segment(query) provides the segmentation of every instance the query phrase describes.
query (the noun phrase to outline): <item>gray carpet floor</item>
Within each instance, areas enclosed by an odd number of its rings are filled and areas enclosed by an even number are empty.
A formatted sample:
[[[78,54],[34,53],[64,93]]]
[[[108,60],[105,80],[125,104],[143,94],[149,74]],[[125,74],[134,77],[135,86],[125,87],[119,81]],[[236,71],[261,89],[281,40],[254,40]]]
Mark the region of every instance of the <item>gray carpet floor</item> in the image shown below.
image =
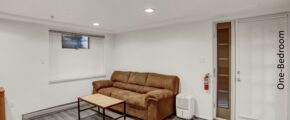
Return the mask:
[[[49,115],[36,118],[30,119],[31,120],[77,120],[78,116],[77,111],[77,109],[69,109],[71,110],[67,110],[60,112],[58,112],[53,114],[49,114]],[[88,111],[83,111],[81,114],[81,120],[102,120],[102,115],[97,113],[90,110],[86,110]],[[111,117],[116,118],[121,115],[116,113],[108,110],[106,110],[106,115],[111,116],[109,117],[106,117],[106,120],[113,120]],[[165,119],[166,120],[184,120],[177,117],[173,115]],[[139,120],[138,118],[128,117],[126,117],[126,120]],[[204,120],[202,119],[193,119],[196,120]],[[123,120],[123,118],[118,119],[121,120]]]

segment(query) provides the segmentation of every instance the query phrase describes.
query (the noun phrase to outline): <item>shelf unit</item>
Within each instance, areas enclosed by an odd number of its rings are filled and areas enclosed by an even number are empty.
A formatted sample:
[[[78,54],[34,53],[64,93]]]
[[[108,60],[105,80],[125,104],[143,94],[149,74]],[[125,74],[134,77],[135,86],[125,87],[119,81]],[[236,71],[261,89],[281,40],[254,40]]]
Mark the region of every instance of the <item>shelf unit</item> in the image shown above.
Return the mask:
[[[228,46],[230,44],[228,43],[219,43],[216,45],[221,46]]]
[[[4,91],[5,93],[4,88],[0,87],[0,120],[5,120],[5,104],[4,93]]]
[[[231,58],[231,31],[231,25],[230,21],[225,23],[218,23],[217,26],[217,74],[217,117],[226,119],[230,119],[230,109],[231,105],[230,94],[231,96],[230,83],[231,85],[230,79],[231,75],[230,72],[231,64],[230,66]]]

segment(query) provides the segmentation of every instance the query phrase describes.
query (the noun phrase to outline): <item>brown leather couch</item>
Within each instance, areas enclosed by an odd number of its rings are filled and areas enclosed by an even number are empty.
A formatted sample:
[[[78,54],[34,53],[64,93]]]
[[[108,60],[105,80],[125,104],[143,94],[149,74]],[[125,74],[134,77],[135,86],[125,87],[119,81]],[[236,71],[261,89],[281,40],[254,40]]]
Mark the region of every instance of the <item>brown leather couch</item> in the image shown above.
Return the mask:
[[[147,73],[120,71],[115,71],[112,75],[110,80],[101,80],[93,82],[93,93],[98,93],[120,99],[126,100],[127,104],[126,110],[129,115],[146,120],[161,120],[169,116],[175,112],[175,98],[178,93],[179,89],[179,79],[177,76],[157,74],[158,73]],[[118,105],[111,108],[112,109],[123,113],[123,105]]]

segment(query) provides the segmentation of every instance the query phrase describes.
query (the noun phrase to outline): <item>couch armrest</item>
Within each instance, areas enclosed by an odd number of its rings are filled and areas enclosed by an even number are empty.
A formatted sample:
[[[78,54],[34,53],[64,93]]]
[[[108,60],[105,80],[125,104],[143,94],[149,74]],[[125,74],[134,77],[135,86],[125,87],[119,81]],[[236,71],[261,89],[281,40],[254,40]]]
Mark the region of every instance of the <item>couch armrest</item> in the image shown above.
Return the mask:
[[[173,95],[174,95],[172,91],[165,89],[161,89],[163,90],[155,90],[147,93],[148,97],[147,95],[146,101],[150,101],[151,100],[155,101],[159,101],[163,99],[167,99],[168,98],[173,97]]]
[[[114,84],[113,83],[111,80],[99,80],[97,81],[93,81],[92,86],[93,84],[93,93],[96,93],[99,89],[103,88],[110,87]]]

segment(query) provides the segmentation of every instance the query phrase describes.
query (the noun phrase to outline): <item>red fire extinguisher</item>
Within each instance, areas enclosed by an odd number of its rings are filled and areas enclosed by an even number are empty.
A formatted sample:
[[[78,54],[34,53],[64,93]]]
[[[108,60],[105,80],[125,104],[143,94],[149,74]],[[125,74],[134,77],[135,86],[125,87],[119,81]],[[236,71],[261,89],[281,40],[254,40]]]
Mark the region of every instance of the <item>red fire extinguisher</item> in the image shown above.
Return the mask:
[[[209,73],[207,73],[204,77],[204,90],[207,90],[205,91],[209,90]]]

